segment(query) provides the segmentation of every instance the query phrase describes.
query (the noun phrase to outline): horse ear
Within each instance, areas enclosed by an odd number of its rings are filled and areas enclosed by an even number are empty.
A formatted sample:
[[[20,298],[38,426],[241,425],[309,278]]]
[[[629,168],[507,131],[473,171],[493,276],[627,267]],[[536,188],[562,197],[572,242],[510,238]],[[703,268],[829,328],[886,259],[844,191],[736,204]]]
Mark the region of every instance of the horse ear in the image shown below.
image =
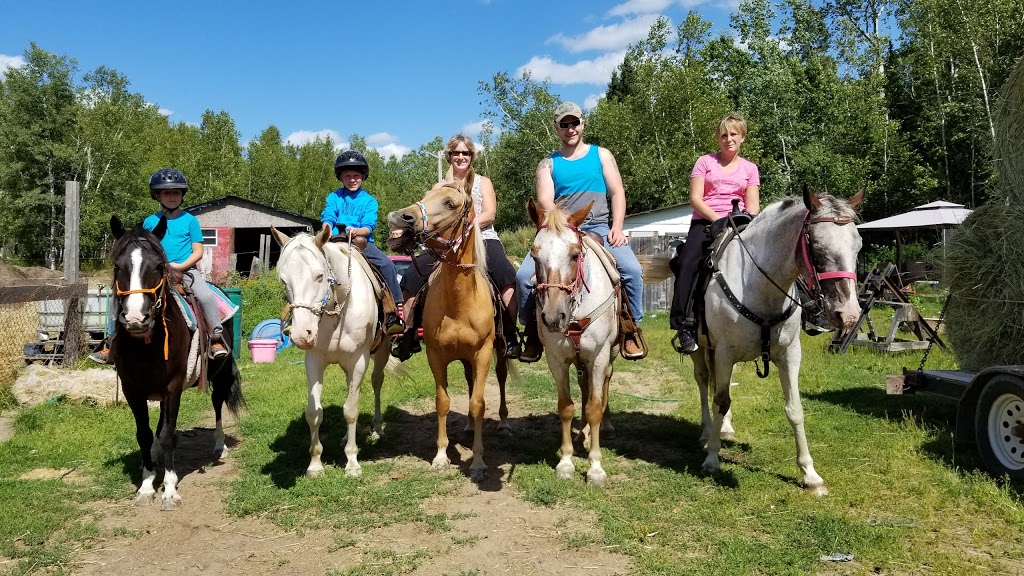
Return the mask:
[[[278,245],[282,247],[286,245],[289,241],[290,237],[279,231],[275,227],[271,226],[271,232]]]
[[[165,235],[167,231],[167,220],[165,215],[161,215],[159,222],[156,226],[151,232],[156,236],[158,240],[162,240]]]
[[[110,218],[110,225],[112,233],[115,239],[119,239],[123,236],[126,231],[120,219],[115,215]]]
[[[592,201],[587,205],[568,217],[568,222],[573,228],[578,228],[581,223],[584,222],[589,214],[594,202]]]
[[[855,209],[861,205],[865,197],[866,190],[862,188],[852,197],[848,201],[850,207]]]
[[[323,226],[319,233],[315,236],[314,241],[318,248],[322,248],[330,239],[332,235],[332,226],[327,223],[323,223]]]
[[[534,199],[530,198],[527,203],[527,210],[531,221],[538,230],[543,223],[544,218]]]
[[[822,206],[820,200],[816,194],[810,192],[806,182],[803,185],[803,198],[805,206],[810,212],[818,209]]]

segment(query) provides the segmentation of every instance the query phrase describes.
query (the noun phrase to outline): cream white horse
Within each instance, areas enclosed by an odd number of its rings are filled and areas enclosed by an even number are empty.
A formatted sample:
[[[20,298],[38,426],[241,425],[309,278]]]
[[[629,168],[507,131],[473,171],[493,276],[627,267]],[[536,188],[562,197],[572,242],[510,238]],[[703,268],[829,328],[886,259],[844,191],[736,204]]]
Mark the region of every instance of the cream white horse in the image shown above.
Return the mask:
[[[530,218],[538,230],[531,251],[536,263],[536,311],[540,337],[544,346],[548,365],[556,384],[558,396],[558,411],[562,426],[561,458],[556,467],[557,477],[568,479],[575,474],[571,428],[575,409],[570,394],[569,366],[575,366],[581,391],[583,429],[589,428],[589,469],[586,476],[588,483],[599,486],[606,484],[607,476],[601,465],[600,436],[603,429],[610,432],[610,421],[604,418],[615,357],[618,353],[619,326],[616,315],[619,309],[618,289],[597,255],[584,241],[578,227],[590,211],[590,205],[569,216],[557,209],[542,214],[532,199],[527,203]]]
[[[854,223],[856,207],[863,201],[863,191],[848,201],[811,194],[805,187],[803,200],[789,197],[766,207],[736,238],[722,246],[716,245],[715,270],[703,299],[703,316],[708,331],[698,330],[698,350],[691,356],[701,397],[702,445],[706,442],[707,456],[703,464],[704,470],[718,471],[722,435],[732,436],[730,383],[735,363],[760,359],[765,363],[763,376],[767,376],[769,360],[778,367],[785,403],[785,412],[793,430],[803,487],[817,495],[828,494],[824,481],[815,470],[805,435],[804,416],[798,386],[801,359],[799,298],[794,283],[803,274],[817,299],[822,300],[830,323],[836,328],[851,328],[860,314],[855,271],[861,240]],[[665,270],[648,268],[652,279],[664,275]],[[708,387],[713,391],[713,415],[708,403]]]
[[[311,459],[306,471],[306,476],[316,476],[324,472],[321,456],[323,449],[319,435],[319,428],[323,420],[323,408],[321,401],[325,368],[329,364],[338,364],[344,372],[349,392],[343,409],[347,427],[344,451],[347,458],[345,470],[348,476],[360,476],[361,467],[357,460],[356,425],[359,412],[360,385],[373,355],[374,367],[371,379],[375,396],[375,411],[372,437],[377,438],[383,433],[380,394],[389,355],[389,346],[385,343],[372,353],[378,321],[378,305],[370,279],[361,266],[349,256],[349,244],[329,243],[331,228],[325,225],[315,237],[303,232],[291,238],[272,228],[273,237],[283,247],[277,266],[279,279],[284,283],[292,310],[291,341],[305,352],[305,367],[308,389],[308,399],[305,413],[311,436],[310,453]]]

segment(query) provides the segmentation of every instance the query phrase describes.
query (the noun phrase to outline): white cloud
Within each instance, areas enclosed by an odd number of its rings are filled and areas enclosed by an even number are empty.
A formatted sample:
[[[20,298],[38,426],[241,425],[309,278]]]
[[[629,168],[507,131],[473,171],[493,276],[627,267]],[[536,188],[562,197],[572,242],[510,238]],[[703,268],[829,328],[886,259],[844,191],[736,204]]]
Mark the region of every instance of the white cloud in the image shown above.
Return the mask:
[[[325,140],[329,137],[335,145],[336,149],[343,149],[348,147],[348,144],[337,131],[329,129],[324,129],[317,131],[301,130],[293,132],[285,137],[284,141],[295,146],[298,146],[315,141],[316,139]]]
[[[598,93],[587,96],[584,101],[583,108],[588,111],[594,109],[598,105],[599,101],[605,98],[606,94],[602,92],[603,93]]]
[[[158,113],[166,117],[168,117],[174,113],[174,111],[167,108],[161,107],[159,108],[158,109]]]
[[[535,56],[529,62],[518,69],[516,74],[520,75],[524,72],[529,72],[533,78],[548,79],[554,84],[591,84],[600,85],[608,83],[615,68],[624,60],[625,50],[621,50],[604,54],[592,60],[581,60],[572,64],[563,64],[556,62],[547,56],[539,57]]]
[[[396,143],[398,138],[386,132],[378,132],[370,135],[366,137],[367,144],[372,148],[389,144]]]
[[[371,147],[375,150],[384,158],[387,159],[393,156],[400,160],[407,153],[411,152],[411,148],[395,143],[389,143],[384,145]],[[369,143],[369,138],[367,140]]]
[[[476,144],[482,131],[489,120],[481,120],[479,121],[470,123],[463,125],[459,132],[464,135],[470,136]]]
[[[652,14],[659,13],[672,4],[673,0],[628,0],[625,2],[615,6],[608,12],[608,16],[623,16],[637,14]]]
[[[606,51],[623,49],[630,45],[646,38],[654,21],[658,18],[658,14],[649,14],[626,20],[619,23],[597,27],[579,36],[572,37],[566,36],[560,33],[548,39],[546,43],[558,43],[570,52],[575,53],[592,50]]]
[[[22,56],[12,56],[4,54],[0,54],[0,80],[6,76],[6,71],[11,68],[20,68],[25,66],[26,62]]]

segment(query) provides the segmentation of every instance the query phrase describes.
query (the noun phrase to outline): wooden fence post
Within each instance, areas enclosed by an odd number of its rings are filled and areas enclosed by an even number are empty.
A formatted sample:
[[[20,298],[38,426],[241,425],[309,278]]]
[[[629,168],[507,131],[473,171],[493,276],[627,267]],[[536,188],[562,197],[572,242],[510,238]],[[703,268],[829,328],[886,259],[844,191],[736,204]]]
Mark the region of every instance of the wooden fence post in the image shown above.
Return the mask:
[[[65,228],[64,251],[64,282],[68,285],[78,284],[79,279],[79,260],[80,218],[79,201],[80,187],[78,181],[65,181]],[[65,301],[65,312],[63,342],[63,365],[70,366],[77,362],[82,343],[82,314],[80,298],[72,298]]]

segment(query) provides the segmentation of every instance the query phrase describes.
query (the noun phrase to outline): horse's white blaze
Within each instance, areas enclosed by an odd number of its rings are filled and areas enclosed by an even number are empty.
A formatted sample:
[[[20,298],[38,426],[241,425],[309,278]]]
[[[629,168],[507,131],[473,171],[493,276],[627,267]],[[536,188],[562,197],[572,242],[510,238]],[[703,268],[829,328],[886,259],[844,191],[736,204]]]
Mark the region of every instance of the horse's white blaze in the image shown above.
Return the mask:
[[[145,313],[143,308],[145,300],[144,295],[140,293],[136,293],[128,296],[125,302],[125,318],[130,322],[138,323],[143,321],[145,317]],[[131,253],[130,257],[131,261],[131,270],[128,290],[138,290],[144,288],[142,285],[141,272],[143,257],[141,248],[135,248]]]

